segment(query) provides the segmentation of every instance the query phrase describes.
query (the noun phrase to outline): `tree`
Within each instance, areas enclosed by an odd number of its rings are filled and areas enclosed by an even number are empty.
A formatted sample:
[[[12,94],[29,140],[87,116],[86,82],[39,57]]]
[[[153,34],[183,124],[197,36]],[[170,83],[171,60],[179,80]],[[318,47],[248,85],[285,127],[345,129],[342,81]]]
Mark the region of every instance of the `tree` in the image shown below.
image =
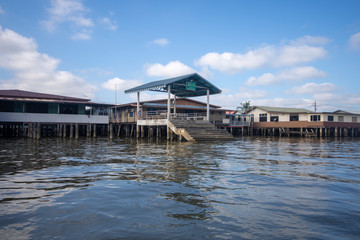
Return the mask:
[[[237,107],[237,112],[244,113],[251,108],[250,101],[250,100],[248,101],[244,101],[246,102],[241,103],[239,107]]]

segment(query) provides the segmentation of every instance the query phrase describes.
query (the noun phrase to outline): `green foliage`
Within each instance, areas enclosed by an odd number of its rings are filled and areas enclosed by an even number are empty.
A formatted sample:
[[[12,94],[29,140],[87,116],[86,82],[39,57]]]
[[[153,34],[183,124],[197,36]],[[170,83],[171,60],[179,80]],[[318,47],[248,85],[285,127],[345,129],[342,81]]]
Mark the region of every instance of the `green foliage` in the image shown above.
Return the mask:
[[[237,107],[237,112],[244,113],[251,108],[250,100],[248,101],[246,101],[240,104],[241,105]]]

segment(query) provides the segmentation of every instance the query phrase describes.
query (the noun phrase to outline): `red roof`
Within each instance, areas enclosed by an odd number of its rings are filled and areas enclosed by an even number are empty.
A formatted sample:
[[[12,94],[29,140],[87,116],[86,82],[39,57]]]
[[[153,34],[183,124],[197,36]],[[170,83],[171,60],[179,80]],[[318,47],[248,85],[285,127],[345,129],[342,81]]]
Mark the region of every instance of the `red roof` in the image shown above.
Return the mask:
[[[0,90],[0,98],[20,98],[48,100],[64,101],[83,102],[88,102],[91,100],[89,99],[78,98],[72,97],[64,96],[49,94],[40,93],[27,91],[19,90]]]

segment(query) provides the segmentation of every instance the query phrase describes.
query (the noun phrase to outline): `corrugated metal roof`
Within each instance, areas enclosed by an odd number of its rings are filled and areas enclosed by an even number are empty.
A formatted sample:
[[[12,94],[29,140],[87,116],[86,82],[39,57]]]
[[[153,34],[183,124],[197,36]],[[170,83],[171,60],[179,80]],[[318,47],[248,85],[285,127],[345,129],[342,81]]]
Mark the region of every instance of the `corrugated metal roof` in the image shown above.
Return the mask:
[[[167,92],[168,85],[171,85],[171,93],[176,95],[180,97],[187,97],[202,96],[207,95],[207,88],[210,94],[216,94],[221,93],[221,90],[202,77],[196,73],[185,75],[173,78],[162,80],[155,81],[148,83],[126,90],[125,93],[129,93],[145,91],[152,91]],[[196,91],[186,90],[186,82],[191,81],[196,82]]]
[[[0,90],[0,97],[13,98],[25,98],[44,99],[54,100],[63,101],[65,100],[70,101],[83,101],[81,102],[87,101],[91,101],[88,99],[79,98],[64,96],[49,94],[34,92],[19,90],[15,90],[17,89],[13,90]]]
[[[307,109],[301,108],[295,108],[277,107],[259,106],[254,106],[248,111],[250,111],[256,108],[259,108],[265,111],[269,112],[286,113],[312,113],[314,112]]]

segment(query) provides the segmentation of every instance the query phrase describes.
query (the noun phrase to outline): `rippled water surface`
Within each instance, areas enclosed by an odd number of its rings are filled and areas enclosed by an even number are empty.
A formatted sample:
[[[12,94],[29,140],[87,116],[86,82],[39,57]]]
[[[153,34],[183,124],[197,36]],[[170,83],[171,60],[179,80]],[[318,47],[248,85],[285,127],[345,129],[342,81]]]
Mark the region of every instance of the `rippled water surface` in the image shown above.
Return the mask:
[[[52,138],[35,141],[31,139],[0,139],[0,239],[360,239],[360,145],[358,140],[330,140],[287,138],[248,138],[228,142],[189,143],[148,141],[121,139],[110,141],[106,138],[73,140]]]

